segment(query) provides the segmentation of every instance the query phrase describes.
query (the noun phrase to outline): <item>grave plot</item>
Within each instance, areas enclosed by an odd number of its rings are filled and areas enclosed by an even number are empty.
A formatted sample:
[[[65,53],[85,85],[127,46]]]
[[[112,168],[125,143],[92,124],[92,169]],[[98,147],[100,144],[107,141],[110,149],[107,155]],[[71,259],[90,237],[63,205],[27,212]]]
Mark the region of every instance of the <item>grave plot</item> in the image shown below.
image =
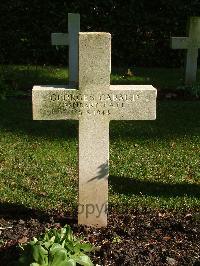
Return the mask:
[[[79,87],[76,88],[68,86],[60,88],[59,86],[35,86],[33,89],[33,119],[38,120],[63,120],[70,119],[79,120],[79,211],[78,220],[79,224],[93,225],[99,227],[107,225],[108,193],[109,155],[109,122],[112,120],[154,120],[156,117],[156,89],[148,85],[110,85],[111,35],[108,33],[79,33]]]

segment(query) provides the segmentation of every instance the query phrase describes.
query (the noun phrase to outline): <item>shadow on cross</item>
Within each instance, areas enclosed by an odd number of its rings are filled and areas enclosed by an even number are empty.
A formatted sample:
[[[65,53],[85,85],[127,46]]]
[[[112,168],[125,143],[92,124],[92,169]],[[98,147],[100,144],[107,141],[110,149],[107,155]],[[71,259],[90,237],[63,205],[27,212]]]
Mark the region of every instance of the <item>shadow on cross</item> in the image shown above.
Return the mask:
[[[107,161],[98,167],[98,171],[96,176],[88,181],[89,182],[94,181],[92,180],[97,180],[104,179],[106,177],[107,180],[108,172],[108,159]]]
[[[141,180],[137,180],[133,178],[128,177],[114,176],[109,176],[109,184],[111,185],[112,189],[114,192],[126,195],[130,195],[157,196],[163,196],[168,198],[171,197],[181,197],[186,196],[200,198],[200,184],[199,184],[181,183],[168,184],[160,182]]]

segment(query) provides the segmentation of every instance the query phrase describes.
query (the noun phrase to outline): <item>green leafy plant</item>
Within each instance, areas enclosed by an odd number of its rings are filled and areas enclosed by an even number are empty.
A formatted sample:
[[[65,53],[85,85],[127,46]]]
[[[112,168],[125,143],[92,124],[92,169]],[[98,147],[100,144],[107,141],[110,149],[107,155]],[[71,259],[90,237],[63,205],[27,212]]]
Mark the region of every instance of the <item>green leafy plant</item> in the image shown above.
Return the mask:
[[[22,266],[74,266],[79,265],[88,266],[92,266],[93,264],[88,255],[84,254],[92,251],[95,248],[89,243],[84,242],[76,238],[73,234],[70,226],[66,226],[60,229],[51,229],[46,231],[44,235],[40,236],[38,239],[34,237],[32,241],[22,245],[20,247],[22,254],[19,260],[19,265]]]

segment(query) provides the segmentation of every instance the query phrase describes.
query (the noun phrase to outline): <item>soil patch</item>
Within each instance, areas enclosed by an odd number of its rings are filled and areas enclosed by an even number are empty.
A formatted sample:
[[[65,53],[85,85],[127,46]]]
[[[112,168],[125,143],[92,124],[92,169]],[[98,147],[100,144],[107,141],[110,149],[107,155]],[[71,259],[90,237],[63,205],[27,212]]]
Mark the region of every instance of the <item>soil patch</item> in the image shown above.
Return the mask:
[[[1,241],[0,254],[0,266],[10,266],[12,261],[16,261],[19,255],[17,247],[18,243],[23,243],[44,232],[45,228],[58,227],[62,226],[66,224],[70,224],[75,235],[84,237],[84,239],[94,244],[97,248],[94,254],[90,255],[95,265],[179,265],[192,265],[196,266],[200,265],[200,213],[197,211],[178,212],[172,211],[134,210],[119,214],[111,210],[109,214],[109,222],[107,228],[95,229],[77,225],[77,220],[64,213],[48,213],[46,214],[31,210],[20,210],[13,207],[0,213],[0,237]]]

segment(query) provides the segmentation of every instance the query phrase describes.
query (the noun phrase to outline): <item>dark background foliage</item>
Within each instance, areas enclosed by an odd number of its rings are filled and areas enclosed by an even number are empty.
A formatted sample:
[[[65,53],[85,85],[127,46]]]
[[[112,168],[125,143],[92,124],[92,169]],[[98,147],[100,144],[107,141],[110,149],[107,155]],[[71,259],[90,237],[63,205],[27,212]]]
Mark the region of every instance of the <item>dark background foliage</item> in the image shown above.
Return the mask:
[[[71,1],[63,0],[9,0],[0,2],[0,63],[19,64],[67,64],[67,48],[60,48],[57,50],[51,46],[50,37],[51,32],[67,32],[67,12],[76,12],[81,14],[81,31],[106,31],[112,33],[112,64],[116,66],[161,66],[169,67],[180,66],[183,62],[183,51],[178,50],[174,51],[170,49],[170,36],[186,36],[186,23],[189,16],[198,16],[200,11],[200,0],[194,0],[120,0],[116,1],[112,0],[75,0]]]

